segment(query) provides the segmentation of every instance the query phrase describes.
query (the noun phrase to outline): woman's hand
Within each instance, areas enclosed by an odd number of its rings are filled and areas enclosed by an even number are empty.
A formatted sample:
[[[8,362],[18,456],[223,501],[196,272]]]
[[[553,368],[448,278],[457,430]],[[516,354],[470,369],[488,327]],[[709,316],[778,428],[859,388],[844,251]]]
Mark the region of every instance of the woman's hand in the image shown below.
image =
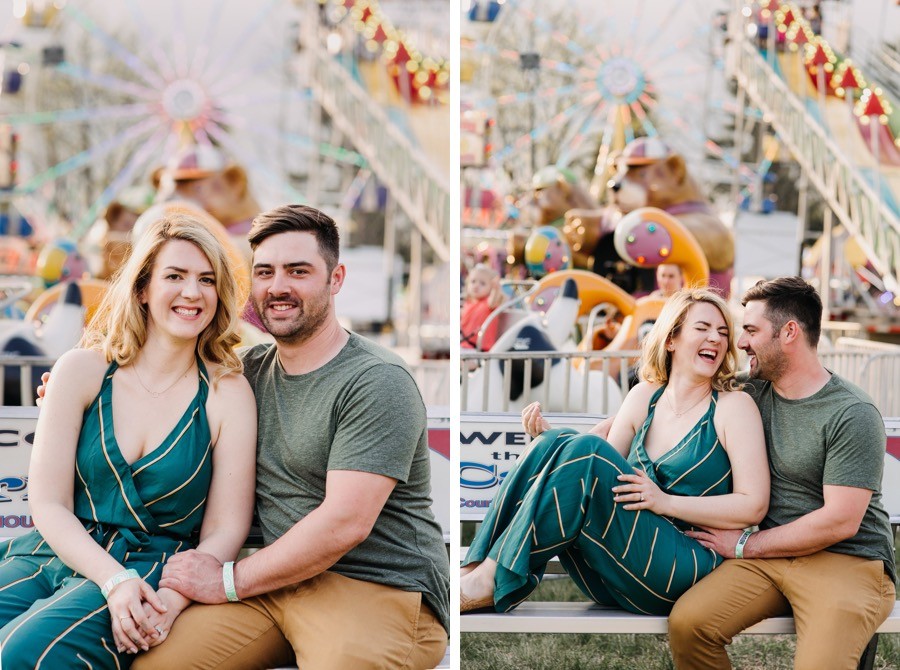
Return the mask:
[[[46,392],[46,387],[49,383],[50,377],[50,372],[44,372],[41,376],[41,383],[36,389],[36,406],[41,407],[42,405],[43,399]]]
[[[145,614],[158,636],[148,642],[150,647],[157,646],[166,640],[175,620],[191,601],[172,589],[162,588],[156,592],[160,599],[167,607],[167,611],[163,613],[158,612],[150,603],[145,601],[143,605]]]
[[[622,474],[616,478],[624,484],[612,488],[615,502],[624,504],[624,510],[648,510],[660,515],[672,516],[667,510],[671,496],[661,491],[657,484],[652,480],[641,470],[635,469],[635,474]]]
[[[526,433],[532,437],[536,437],[551,428],[550,424],[542,416],[540,403],[535,401],[524,408],[521,413],[522,419],[522,423]]]
[[[148,650],[151,641],[160,636],[145,613],[144,604],[148,604],[159,613],[166,613],[166,607],[151,586],[141,579],[130,579],[115,586],[106,598],[112,621],[112,629],[117,648],[121,652],[137,653],[139,649]]]

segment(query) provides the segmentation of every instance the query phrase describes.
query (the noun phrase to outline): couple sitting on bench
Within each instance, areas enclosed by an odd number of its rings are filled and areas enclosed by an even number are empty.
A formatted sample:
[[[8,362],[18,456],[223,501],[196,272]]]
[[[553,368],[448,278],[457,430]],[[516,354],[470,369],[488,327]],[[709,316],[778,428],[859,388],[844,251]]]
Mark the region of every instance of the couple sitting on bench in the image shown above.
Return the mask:
[[[816,354],[823,306],[816,292],[799,277],[757,283],[744,297],[744,325],[737,345],[750,355],[750,369],[744,394],[736,382],[734,334],[726,304],[708,290],[682,290],[670,298],[643,346],[642,382],[628,394],[618,414],[583,436],[570,429],[551,429],[535,403],[522,411],[526,431],[537,438],[505,479],[469,549],[461,575],[461,611],[491,608],[506,612],[524,600],[539,582],[546,564],[554,555],[589,599],[638,613],[669,614],[670,643],[677,668],[730,668],[725,647],[737,633],[763,619],[793,612],[797,631],[795,668],[855,668],[868,641],[891,611],[895,602],[893,536],[879,496],[885,447],[884,423],[871,401],[860,390],[823,368]]]
[[[345,275],[334,221],[313,208],[291,204],[257,216],[248,238],[254,251],[252,304],[276,342],[234,354],[241,305],[227,251],[201,220],[182,214],[169,215],[149,226],[111,287],[80,348],[66,353],[55,366],[38,421],[30,469],[30,502],[36,530],[0,546],[0,666],[6,670],[45,668],[267,668],[296,662],[301,668],[432,668],[443,658],[449,626],[449,566],[441,532],[430,510],[426,410],[414,381],[399,358],[339,326],[333,306]],[[266,547],[235,563],[250,526],[255,500]]]

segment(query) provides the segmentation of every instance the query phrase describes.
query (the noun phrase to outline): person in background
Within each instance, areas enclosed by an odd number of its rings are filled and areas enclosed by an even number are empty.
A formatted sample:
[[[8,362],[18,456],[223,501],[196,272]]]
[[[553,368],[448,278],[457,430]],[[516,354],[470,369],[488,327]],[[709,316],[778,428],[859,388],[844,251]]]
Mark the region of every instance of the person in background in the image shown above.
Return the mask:
[[[666,299],[670,297],[683,287],[684,282],[681,267],[674,264],[663,263],[657,266],[656,271],[656,275],[657,289],[650,294],[651,297]]]
[[[475,350],[478,346],[478,334],[488,317],[502,302],[503,297],[498,273],[486,265],[479,263],[471,269],[466,279],[465,301],[462,309],[460,322],[461,348]],[[499,322],[495,319],[485,331],[480,344],[480,351],[489,351],[497,339]]]

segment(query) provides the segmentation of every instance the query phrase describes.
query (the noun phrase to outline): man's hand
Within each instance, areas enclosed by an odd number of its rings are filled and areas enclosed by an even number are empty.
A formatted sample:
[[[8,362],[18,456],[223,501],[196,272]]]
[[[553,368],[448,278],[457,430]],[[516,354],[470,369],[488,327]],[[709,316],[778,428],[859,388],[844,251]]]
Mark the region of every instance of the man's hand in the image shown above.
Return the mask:
[[[743,533],[743,530],[726,530],[703,527],[701,531],[686,531],[685,534],[701,543],[705,547],[711,549],[724,558],[734,558],[737,543]]]
[[[222,575],[222,564],[214,556],[194,550],[177,553],[169,559],[164,567],[161,579],[159,583],[160,588],[167,588],[175,590],[191,600],[207,604],[218,604],[227,602]]]

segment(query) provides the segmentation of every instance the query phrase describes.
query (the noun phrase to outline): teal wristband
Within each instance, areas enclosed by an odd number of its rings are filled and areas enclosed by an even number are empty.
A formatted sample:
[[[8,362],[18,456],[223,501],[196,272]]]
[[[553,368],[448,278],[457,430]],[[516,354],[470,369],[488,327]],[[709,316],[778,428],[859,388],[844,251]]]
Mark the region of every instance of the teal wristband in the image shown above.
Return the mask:
[[[112,590],[121,583],[133,579],[139,579],[140,577],[138,573],[135,569],[126,569],[116,574],[104,583],[101,589],[101,593],[105,599],[107,599]]]
[[[735,547],[735,559],[743,559],[744,548],[747,542],[753,531],[745,530],[739,539]]]
[[[230,561],[223,564],[223,569],[222,571],[224,588],[227,600],[230,602],[238,602],[240,599],[236,592],[234,577],[234,561]]]

